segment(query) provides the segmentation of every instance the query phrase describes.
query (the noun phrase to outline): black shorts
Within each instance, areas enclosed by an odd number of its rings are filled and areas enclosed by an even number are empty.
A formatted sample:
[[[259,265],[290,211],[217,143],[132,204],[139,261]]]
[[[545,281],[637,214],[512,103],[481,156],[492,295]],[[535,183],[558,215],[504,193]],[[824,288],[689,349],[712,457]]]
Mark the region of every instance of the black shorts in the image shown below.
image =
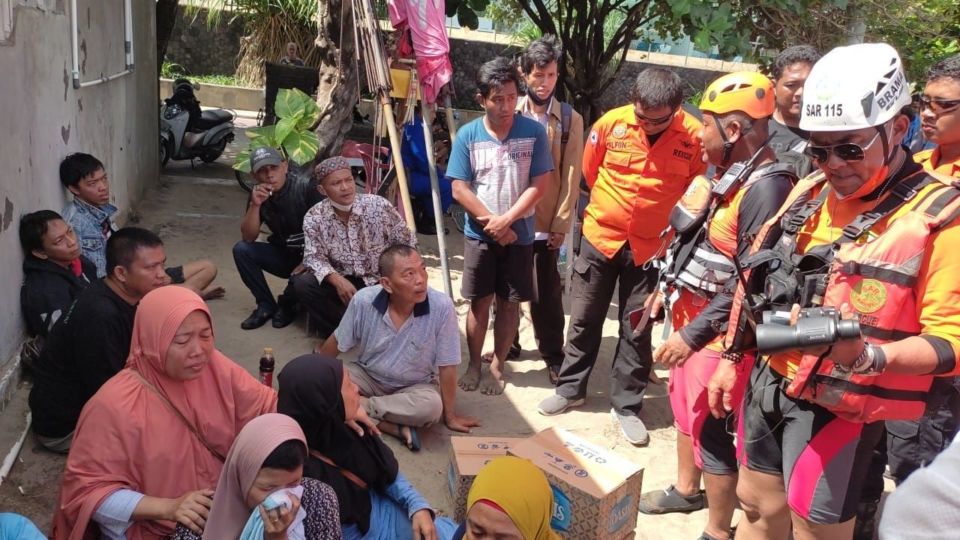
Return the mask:
[[[461,292],[463,297],[470,300],[483,298],[493,294],[513,302],[530,301],[534,296],[533,261],[533,244],[523,245],[510,244],[505,246],[464,237],[464,267]]]
[[[771,368],[768,362],[758,359],[751,375],[742,406],[738,437],[741,447],[741,464],[755,471],[782,476],[790,509],[803,518],[817,524],[835,524],[854,518],[874,449],[883,434],[883,421],[866,424],[852,422],[839,418],[825,408],[807,401],[791,398],[784,391],[789,381]]]
[[[165,272],[171,279],[171,284],[183,284],[185,281],[183,266],[165,267]]]

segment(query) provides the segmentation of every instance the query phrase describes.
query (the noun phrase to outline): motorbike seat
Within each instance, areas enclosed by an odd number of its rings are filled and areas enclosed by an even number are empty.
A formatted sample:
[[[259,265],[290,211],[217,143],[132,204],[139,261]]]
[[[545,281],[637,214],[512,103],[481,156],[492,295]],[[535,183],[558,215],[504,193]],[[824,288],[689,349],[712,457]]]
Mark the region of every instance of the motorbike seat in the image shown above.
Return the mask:
[[[193,126],[194,130],[206,130],[216,126],[230,121],[233,119],[233,115],[228,111],[221,109],[203,110],[199,118],[196,122],[196,126]]]

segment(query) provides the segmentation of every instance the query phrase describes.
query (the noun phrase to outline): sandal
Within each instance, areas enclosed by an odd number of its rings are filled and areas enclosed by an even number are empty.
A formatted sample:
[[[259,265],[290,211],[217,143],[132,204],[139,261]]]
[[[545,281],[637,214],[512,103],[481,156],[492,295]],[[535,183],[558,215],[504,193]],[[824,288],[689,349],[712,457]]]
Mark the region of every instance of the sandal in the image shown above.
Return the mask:
[[[684,496],[677,491],[675,486],[671,485],[667,489],[643,493],[639,505],[639,512],[650,515],[656,515],[672,513],[688,513],[704,508],[706,498],[702,489],[692,496]]]
[[[556,386],[559,380],[560,366],[548,366],[548,377],[551,385]]]
[[[404,446],[413,452],[418,452],[421,448],[421,444],[418,432],[416,428],[409,426],[404,426],[399,426],[400,432],[400,436],[398,438]],[[410,439],[409,443],[404,436],[404,429],[409,430]]]

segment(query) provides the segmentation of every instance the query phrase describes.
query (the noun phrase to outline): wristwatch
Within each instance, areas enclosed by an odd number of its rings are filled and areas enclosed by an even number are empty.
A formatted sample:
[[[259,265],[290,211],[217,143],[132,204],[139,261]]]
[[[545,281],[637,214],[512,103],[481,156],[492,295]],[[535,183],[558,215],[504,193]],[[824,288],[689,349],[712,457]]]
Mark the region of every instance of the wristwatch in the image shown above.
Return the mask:
[[[878,375],[884,371],[886,364],[886,359],[885,354],[880,346],[870,343],[865,343],[864,348],[849,368],[844,368],[838,365],[837,366],[841,371],[850,372],[861,375]]]

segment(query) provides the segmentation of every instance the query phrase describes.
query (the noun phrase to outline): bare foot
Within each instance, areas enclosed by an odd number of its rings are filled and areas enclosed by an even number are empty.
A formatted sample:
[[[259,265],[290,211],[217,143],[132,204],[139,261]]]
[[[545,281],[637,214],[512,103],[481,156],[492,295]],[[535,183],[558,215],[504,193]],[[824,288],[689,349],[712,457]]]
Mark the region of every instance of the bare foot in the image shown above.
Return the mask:
[[[201,298],[205,300],[210,300],[223,298],[225,295],[225,288],[218,286],[206,289],[201,293]]]
[[[488,373],[484,373],[480,390],[483,395],[499,395],[503,393],[505,386],[505,382],[500,374],[494,374],[492,371]]]
[[[463,376],[459,379],[458,384],[461,389],[465,391],[473,391],[477,389],[481,377],[480,376],[481,366],[470,364]]]
[[[490,351],[483,353],[481,356],[481,361],[488,364],[491,363],[494,355],[494,351]]]

